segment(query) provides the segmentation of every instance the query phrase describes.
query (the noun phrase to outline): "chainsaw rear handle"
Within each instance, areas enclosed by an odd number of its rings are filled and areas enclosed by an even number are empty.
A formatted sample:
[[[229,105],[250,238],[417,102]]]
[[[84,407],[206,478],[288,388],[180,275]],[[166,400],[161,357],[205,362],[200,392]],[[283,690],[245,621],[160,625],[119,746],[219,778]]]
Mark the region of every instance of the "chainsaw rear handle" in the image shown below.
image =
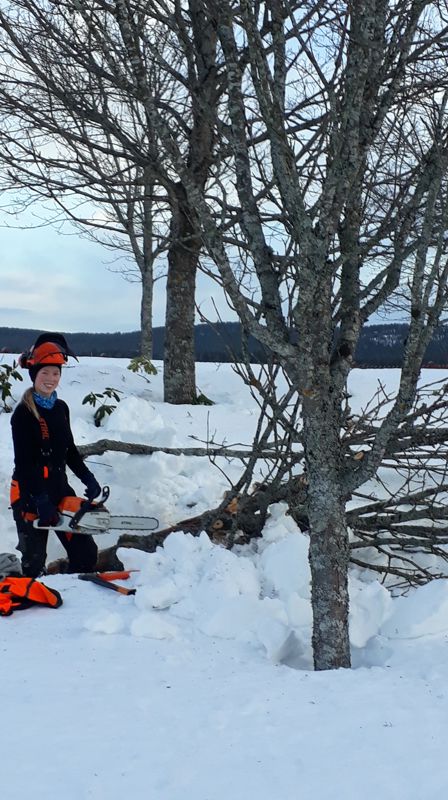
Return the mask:
[[[106,502],[110,494],[110,490],[109,486],[104,486],[98,499],[94,501],[86,500],[82,502],[78,511],[73,516],[68,526],[73,529],[77,528],[84,514],[101,506]]]

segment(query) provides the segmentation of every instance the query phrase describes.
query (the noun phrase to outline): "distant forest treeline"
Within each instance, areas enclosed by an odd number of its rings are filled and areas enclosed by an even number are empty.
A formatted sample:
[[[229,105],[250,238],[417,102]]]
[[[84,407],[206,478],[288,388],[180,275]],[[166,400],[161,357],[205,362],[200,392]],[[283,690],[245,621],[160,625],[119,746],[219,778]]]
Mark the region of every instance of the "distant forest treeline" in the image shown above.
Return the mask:
[[[235,359],[240,360],[246,347],[253,362],[265,361],[266,351],[252,336],[242,343],[240,323],[229,323],[203,324],[195,326],[195,348],[197,361],[227,362]],[[367,326],[362,330],[355,357],[356,365],[360,367],[395,367],[400,366],[408,329],[407,325],[394,323]],[[131,358],[138,355],[140,335],[138,331],[126,333],[90,333],[84,332],[66,334],[71,347],[79,356],[98,356]],[[32,345],[40,330],[0,327],[0,352],[20,353]],[[448,328],[442,325],[435,332],[426,352],[424,366],[448,367]],[[164,336],[164,327],[154,328],[154,360],[163,360]]]

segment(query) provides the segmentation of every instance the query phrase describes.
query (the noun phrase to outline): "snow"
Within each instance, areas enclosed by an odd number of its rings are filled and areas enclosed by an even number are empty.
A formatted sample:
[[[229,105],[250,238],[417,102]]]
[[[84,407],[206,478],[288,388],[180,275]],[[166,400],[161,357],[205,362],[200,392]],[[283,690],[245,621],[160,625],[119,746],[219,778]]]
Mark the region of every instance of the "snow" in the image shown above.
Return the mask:
[[[273,506],[262,540],[230,552],[212,544],[204,533],[197,537],[174,532],[154,555],[122,547],[118,554],[132,576],[122,584],[136,589],[136,595],[124,596],[68,575],[47,576],[45,582],[62,593],[64,604],[60,609],[30,609],[0,620],[0,693],[2,705],[1,790],[7,800],[22,800],[31,790],[34,800],[60,796],[67,800],[148,800],[309,800],[379,800],[433,800],[448,790],[445,750],[448,722],[448,583],[440,579],[401,596],[393,596],[381,583],[355,569],[350,575],[350,629],[353,669],[316,673],[312,671],[310,590],[306,535],[298,532],[283,503]],[[69,402],[75,439],[80,444],[106,437],[171,447],[196,446],[208,438],[249,447],[257,416],[256,402],[228,365],[197,364],[199,389],[216,402],[212,407],[169,406],[162,402],[162,373],[148,381],[126,369],[128,361],[90,358],[64,371],[59,395]],[[166,455],[136,456],[108,452],[87,462],[100,482],[111,486],[109,509],[114,513],[156,515],[162,528],[217,504],[240,469],[238,461],[211,463],[205,458]],[[16,537],[7,499],[13,458],[8,414],[0,412],[0,552],[14,552]],[[396,370],[354,372],[351,390],[353,408],[365,406],[379,379],[390,389],[398,384]],[[102,392],[107,385],[121,390],[123,399],[99,430],[93,425],[93,409],[81,401],[89,391]],[[55,537],[50,538],[49,561],[64,553]],[[116,542],[117,535],[97,536],[100,547]],[[444,377],[426,372],[425,382]],[[24,386],[13,387],[16,401]],[[72,486],[83,493],[75,478]]]

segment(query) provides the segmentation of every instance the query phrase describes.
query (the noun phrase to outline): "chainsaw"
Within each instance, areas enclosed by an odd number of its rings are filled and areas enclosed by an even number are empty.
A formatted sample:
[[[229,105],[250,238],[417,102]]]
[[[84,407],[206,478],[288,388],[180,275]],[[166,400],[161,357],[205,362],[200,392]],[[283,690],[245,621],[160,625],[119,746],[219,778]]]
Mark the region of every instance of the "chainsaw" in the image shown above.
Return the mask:
[[[37,518],[32,525],[38,529],[47,529],[74,534],[95,535],[109,532],[111,530],[123,531],[128,530],[155,531],[159,525],[159,521],[155,517],[137,516],[116,516],[111,514],[104,505],[110,494],[109,486],[104,486],[98,501],[91,501],[75,496],[65,496],[58,505],[59,517],[57,524],[49,526],[39,526]]]

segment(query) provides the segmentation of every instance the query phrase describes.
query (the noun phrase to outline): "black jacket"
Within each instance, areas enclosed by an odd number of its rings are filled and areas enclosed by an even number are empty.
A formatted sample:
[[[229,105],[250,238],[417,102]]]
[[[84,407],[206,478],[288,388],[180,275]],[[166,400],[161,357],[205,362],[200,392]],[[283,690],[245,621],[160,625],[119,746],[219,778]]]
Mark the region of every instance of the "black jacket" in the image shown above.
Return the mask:
[[[45,421],[48,427],[49,439],[44,441],[39,422],[24,403],[19,403],[12,415],[11,421],[15,460],[14,479],[18,482],[20,490],[20,504],[23,509],[34,510],[35,506],[32,498],[46,492],[53,503],[57,504],[63,496],[76,494],[67,482],[66,465],[84,483],[91,474],[85,465],[75,445],[70,425],[69,409],[65,402],[58,399],[52,409],[38,408],[40,415]],[[45,472],[44,467],[48,467],[48,477],[44,476]]]

